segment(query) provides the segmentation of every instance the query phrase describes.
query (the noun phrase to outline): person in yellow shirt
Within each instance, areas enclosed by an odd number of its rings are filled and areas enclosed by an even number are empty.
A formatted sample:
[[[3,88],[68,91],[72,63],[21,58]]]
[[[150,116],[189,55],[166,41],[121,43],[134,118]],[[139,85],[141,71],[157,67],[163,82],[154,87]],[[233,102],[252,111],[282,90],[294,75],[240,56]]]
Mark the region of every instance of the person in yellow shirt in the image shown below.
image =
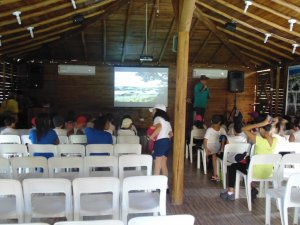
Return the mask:
[[[18,102],[16,100],[16,94],[11,92],[7,99],[2,102],[1,107],[1,113],[5,115],[9,114],[10,115],[16,118],[16,122],[18,118],[19,108]]]
[[[243,132],[247,135],[249,142],[255,144],[254,155],[259,154],[273,154],[276,147],[278,141],[277,138],[272,137],[270,133],[272,126],[272,122],[267,117],[261,119],[260,123],[248,125],[243,128]],[[237,163],[233,163],[228,168],[228,172],[229,186],[226,192],[221,193],[220,196],[222,199],[231,201],[235,200],[234,190],[236,177],[236,171],[238,170],[246,174],[248,169],[249,163],[244,160]],[[253,175],[254,177],[263,179],[269,177],[273,173],[273,169],[272,165],[258,165],[254,168]],[[255,127],[259,129],[259,134],[255,135],[252,131]],[[257,191],[254,187],[252,192],[253,192],[252,197],[255,198]]]

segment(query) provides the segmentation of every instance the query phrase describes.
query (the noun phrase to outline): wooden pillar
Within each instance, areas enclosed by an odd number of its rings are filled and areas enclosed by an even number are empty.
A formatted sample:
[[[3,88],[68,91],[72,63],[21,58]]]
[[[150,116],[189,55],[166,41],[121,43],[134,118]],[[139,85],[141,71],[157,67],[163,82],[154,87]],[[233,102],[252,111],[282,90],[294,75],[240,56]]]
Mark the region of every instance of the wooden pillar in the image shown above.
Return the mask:
[[[174,11],[177,18],[178,24],[178,38],[177,61],[176,93],[175,98],[175,111],[174,134],[173,159],[173,178],[172,199],[172,203],[179,205],[183,203],[184,177],[184,154],[185,142],[186,110],[187,83],[188,79],[189,43],[189,33],[192,20],[193,13],[195,5],[195,0],[183,0],[175,1],[173,0]]]

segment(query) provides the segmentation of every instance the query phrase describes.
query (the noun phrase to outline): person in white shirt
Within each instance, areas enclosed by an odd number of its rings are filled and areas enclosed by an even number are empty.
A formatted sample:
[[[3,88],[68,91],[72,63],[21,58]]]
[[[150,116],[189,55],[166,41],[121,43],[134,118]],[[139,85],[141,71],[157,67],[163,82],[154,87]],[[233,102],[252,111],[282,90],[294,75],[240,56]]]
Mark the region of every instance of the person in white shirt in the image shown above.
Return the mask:
[[[294,132],[290,134],[289,141],[290,142],[300,142],[300,118],[296,118],[296,120],[294,122],[294,130],[295,130]]]
[[[0,134],[3,135],[19,135],[18,131],[15,129],[16,121],[15,117],[9,116],[5,118],[4,121],[5,128],[2,130]]]
[[[167,159],[169,155],[171,148],[171,140],[170,140],[173,135],[172,129],[171,125],[169,121],[169,117],[166,112],[166,106],[162,104],[158,104],[153,108],[149,109],[149,110],[153,115],[153,127],[156,127],[155,128],[151,135],[147,136],[150,140],[155,141],[154,144],[153,156],[154,160],[154,175],[160,175],[162,171],[162,175],[168,176]]]
[[[243,124],[240,122],[238,122],[233,125],[233,135],[227,135],[227,144],[238,143],[247,143],[247,137],[245,133],[243,131],[242,133]]]
[[[67,135],[67,131],[68,130],[64,129],[63,128],[65,122],[63,117],[58,115],[54,117],[53,120],[52,119],[55,128],[53,129],[59,137],[60,136],[65,136]]]
[[[212,155],[213,171],[213,175],[211,178],[212,181],[219,181],[219,177],[217,175],[217,155],[216,155],[221,149],[221,143],[220,138],[222,135],[226,136],[226,132],[224,128],[222,126],[222,118],[218,115],[214,115],[211,120],[212,124],[210,128],[208,128],[206,132],[204,137],[204,141],[203,145],[207,155]]]

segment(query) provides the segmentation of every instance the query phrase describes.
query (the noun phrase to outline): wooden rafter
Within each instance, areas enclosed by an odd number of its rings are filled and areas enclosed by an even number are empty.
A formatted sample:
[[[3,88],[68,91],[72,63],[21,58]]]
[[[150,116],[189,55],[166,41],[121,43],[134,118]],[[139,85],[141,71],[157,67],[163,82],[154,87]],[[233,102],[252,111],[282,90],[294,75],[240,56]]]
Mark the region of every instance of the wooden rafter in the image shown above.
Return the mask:
[[[197,4],[202,6],[209,10],[214,12],[230,20],[233,20],[239,24],[251,29],[257,32],[259,32],[263,35],[264,33],[268,33],[268,31],[253,26],[243,21],[238,19],[238,18],[231,15],[229,15],[201,1],[197,0]],[[287,43],[291,44],[295,43],[294,41],[284,38],[275,34],[273,34],[272,37]]]
[[[223,0],[214,0],[214,1],[219,3],[235,11],[247,16],[255,20],[265,24],[269,26],[279,30],[295,36],[300,37],[300,33],[295,31],[290,31],[289,28],[281,26],[275,23],[265,19],[252,13],[248,12],[245,14],[244,14],[244,10],[238,7]]]
[[[121,61],[124,62],[125,60],[126,51],[127,43],[128,38],[129,26],[131,11],[133,3],[131,1],[129,2],[128,3],[126,18],[124,32],[124,36],[122,52]]]
[[[257,39],[261,41],[262,43],[264,40],[264,36],[255,34],[254,32],[249,32],[251,31],[246,30],[239,26],[238,27],[237,25],[236,30],[244,34],[248,35]],[[279,43],[272,40],[272,38],[268,40],[268,44],[272,45],[287,51],[290,53],[291,53],[291,47],[286,47],[285,45],[279,44]],[[204,15],[214,21],[223,24],[224,26],[227,21],[226,21],[204,13]],[[295,51],[295,54],[300,55],[300,53],[299,51]]]
[[[267,60],[256,55],[254,55],[250,53],[245,51],[241,51],[241,53],[251,58],[260,62],[262,62],[270,65],[271,63],[271,62]]]
[[[88,59],[87,46],[86,45],[85,34],[83,30],[81,33],[81,40],[83,48],[84,55],[86,62]]]
[[[195,63],[200,55],[201,55],[202,52],[208,43],[208,42],[212,35],[212,33],[210,30],[204,41],[197,52],[196,56],[193,58],[192,63]]]
[[[22,53],[19,52],[17,53],[10,54],[9,57],[19,57],[21,58],[31,52],[33,52],[43,47],[42,45],[39,46],[27,49],[22,51]]]
[[[224,28],[218,27],[217,28],[217,29],[237,38],[243,41],[248,43],[249,44],[253,45],[262,49],[264,49],[282,57],[292,60],[295,59],[289,55],[286,54],[273,48],[271,48],[263,44],[259,44],[258,42],[253,41],[250,39],[242,36],[234,32],[232,32]]]
[[[252,52],[254,52],[258,54],[266,57],[272,59],[277,62],[281,62],[279,61],[281,60],[271,55],[265,53],[265,52],[257,50],[258,49],[252,48],[252,47],[241,43],[237,41],[231,40],[230,38],[229,42],[231,42],[231,43],[236,45],[240,47],[248,50]]]
[[[0,6],[6,5],[18,2],[22,1],[24,0],[3,0],[1,1],[0,2]]]
[[[197,28],[197,26],[198,26],[200,21],[196,18],[195,19],[195,20],[192,26],[190,32],[190,36],[189,34],[190,38],[191,39],[194,33]]]
[[[252,68],[252,66],[246,58],[242,55],[237,47],[228,42],[228,38],[225,34],[218,31],[214,23],[206,17],[204,15],[202,11],[202,10],[197,7],[195,11],[197,16],[206,26],[213,34],[217,36],[217,37],[236,58],[246,66],[250,68]]]
[[[151,15],[149,24],[148,29],[148,33],[147,31],[148,37],[148,41],[149,39],[149,37],[152,31],[156,15],[156,12],[158,4],[157,4],[159,0],[155,0],[155,3],[153,5]],[[145,49],[146,41],[144,41],[142,49],[142,53],[141,53],[143,56]]]
[[[295,11],[295,12],[300,13],[300,7],[294,4],[290,3],[286,1],[280,0],[270,0],[285,7]]]
[[[164,54],[169,42],[174,30],[176,21],[175,22],[175,17],[174,17],[171,23],[168,33],[166,37],[161,51],[160,54],[158,62],[160,63],[162,61]]]
[[[107,40],[107,36],[106,23],[106,19],[103,19],[103,62],[106,62],[106,57],[107,53],[106,52]]]
[[[218,47],[211,57],[209,58],[208,63],[209,64],[211,64],[215,58],[217,56],[218,56],[219,53],[223,50],[223,46],[225,45],[222,44],[219,46]]]

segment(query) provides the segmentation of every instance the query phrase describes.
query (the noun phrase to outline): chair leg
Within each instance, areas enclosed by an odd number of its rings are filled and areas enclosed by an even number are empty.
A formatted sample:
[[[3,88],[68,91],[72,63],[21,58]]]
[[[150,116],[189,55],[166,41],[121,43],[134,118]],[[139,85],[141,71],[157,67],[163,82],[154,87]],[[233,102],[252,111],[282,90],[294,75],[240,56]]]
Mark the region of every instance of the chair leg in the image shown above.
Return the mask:
[[[203,164],[204,174],[207,174],[207,159],[205,150],[203,148],[202,153],[202,160]]]
[[[200,169],[201,167],[200,158],[201,150],[199,149],[197,149],[197,169]]]
[[[127,225],[127,219],[128,213],[123,211],[122,214],[122,220],[124,224],[125,225]]]
[[[227,170],[226,169],[222,167],[223,169],[222,170],[222,174],[223,188],[226,189],[227,181]]]
[[[221,162],[218,158],[217,160],[217,175],[220,179],[220,166]]]
[[[288,208],[284,206],[282,207],[283,221],[283,225],[288,225]]]
[[[185,150],[185,155],[187,160],[188,158],[188,149],[189,151],[188,147],[189,148],[187,144],[186,143]]]
[[[193,161],[193,151],[192,153],[193,150],[192,145],[189,149],[190,162],[192,165]]]
[[[259,183],[259,198],[262,198],[263,197],[264,183],[265,182],[261,181]]]
[[[271,215],[270,217],[271,213],[271,197],[268,193],[266,196],[266,200],[265,215],[265,223],[266,225],[270,225],[271,224],[270,221]]]
[[[246,190],[247,202],[248,206],[248,210],[251,211],[252,211],[252,207],[251,194],[251,182],[247,182],[247,178],[245,178],[245,186],[247,187]]]
[[[294,213],[293,224],[297,224],[298,225],[298,222],[299,208],[297,207],[294,208]]]
[[[235,189],[235,199],[239,199],[240,184],[240,176],[237,172],[236,174]]]

